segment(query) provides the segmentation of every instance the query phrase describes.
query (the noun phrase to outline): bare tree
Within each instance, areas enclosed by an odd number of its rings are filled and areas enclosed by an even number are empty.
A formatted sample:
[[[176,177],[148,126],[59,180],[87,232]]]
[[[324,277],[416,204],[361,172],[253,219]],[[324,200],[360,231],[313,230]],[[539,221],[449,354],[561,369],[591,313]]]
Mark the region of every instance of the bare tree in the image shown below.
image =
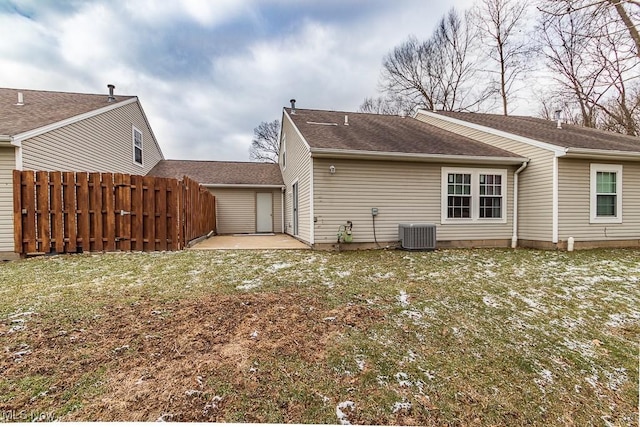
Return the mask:
[[[522,0],[480,0],[475,10],[476,20],[487,56],[496,67],[490,72],[497,77],[492,79],[502,100],[502,109],[504,116],[508,115],[508,104],[515,91],[515,86],[519,80],[530,68],[528,59],[533,47],[528,43],[524,28],[526,17],[527,3]]]
[[[279,120],[275,120],[271,122],[262,121],[258,127],[254,128],[254,137],[250,149],[250,158],[253,160],[263,162],[277,163],[279,156],[279,137],[280,124]]]
[[[490,92],[478,84],[478,70],[475,52],[477,45],[476,28],[471,22],[471,14],[467,11],[461,16],[453,7],[439,22],[436,29],[430,38],[422,42],[412,36],[400,45],[395,47],[383,60],[381,87],[387,96],[401,96],[408,105],[416,105],[430,109],[441,108],[445,110],[467,110],[476,108],[490,96]]]
[[[638,135],[638,123],[635,113],[637,107],[630,87],[634,87],[640,77],[640,61],[635,52],[635,44],[624,22],[619,17],[617,10],[607,1],[585,3],[577,8],[578,0],[555,0],[544,11],[539,27],[540,31],[542,51],[556,82],[566,93],[571,95],[581,114],[582,119],[581,124],[590,127],[604,127],[617,130],[632,135]],[[597,3],[599,8],[590,7]]]
[[[538,9],[548,15],[561,16],[578,12],[582,13],[586,12],[595,16],[604,8],[613,8],[617,17],[632,40],[635,46],[635,55],[640,57],[640,35],[638,31],[640,24],[640,1],[636,0],[575,0],[565,1],[562,8],[554,7],[559,3],[554,0],[546,0],[546,4],[543,3]]]
[[[369,97],[364,99],[363,103],[359,107],[359,112],[368,113],[390,115],[409,115],[415,105],[408,102],[406,98],[399,96],[391,96],[387,96]]]
[[[603,66],[594,62],[584,53],[588,51],[591,42],[587,34],[592,34],[596,29],[596,23],[583,13],[563,14],[557,14],[543,16],[539,25],[540,51],[545,59],[553,79],[560,88],[559,92],[570,95],[579,108],[582,120],[581,125],[588,127],[595,127],[597,114],[595,102],[599,96],[596,90],[601,77],[605,70]],[[562,1],[558,1],[555,6],[559,9],[563,8]]]

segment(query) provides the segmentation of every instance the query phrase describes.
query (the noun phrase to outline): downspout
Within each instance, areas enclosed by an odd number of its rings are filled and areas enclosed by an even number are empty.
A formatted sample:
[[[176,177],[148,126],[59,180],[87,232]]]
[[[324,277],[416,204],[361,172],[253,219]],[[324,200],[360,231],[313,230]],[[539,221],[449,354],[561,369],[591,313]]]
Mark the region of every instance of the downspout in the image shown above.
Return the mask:
[[[286,187],[284,185],[281,189],[281,231],[282,233],[286,233],[285,228],[285,220],[284,201],[284,196],[286,191]]]
[[[553,167],[552,176],[553,180],[552,185],[553,185],[552,192],[552,243],[557,244],[559,240],[559,182],[558,159],[557,153],[553,158]]]
[[[513,232],[511,246],[513,249],[517,248],[518,240],[517,229],[518,231],[518,206],[519,180],[518,182],[519,174],[528,166],[528,161],[525,161],[514,173],[514,192],[513,199],[514,197],[513,206]]]

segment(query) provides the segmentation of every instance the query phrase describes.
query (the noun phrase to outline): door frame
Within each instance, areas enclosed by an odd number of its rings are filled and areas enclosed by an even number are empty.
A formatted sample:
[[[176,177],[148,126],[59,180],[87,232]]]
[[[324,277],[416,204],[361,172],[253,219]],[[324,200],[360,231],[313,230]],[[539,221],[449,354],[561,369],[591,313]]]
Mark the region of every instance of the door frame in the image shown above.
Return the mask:
[[[260,191],[256,191],[255,196],[255,207],[256,205],[255,214],[255,227],[256,233],[274,233],[274,215],[273,196],[273,192]],[[270,196],[271,200],[270,223],[270,231],[261,231],[258,229],[259,217],[259,207],[258,198],[260,194],[266,194]]]

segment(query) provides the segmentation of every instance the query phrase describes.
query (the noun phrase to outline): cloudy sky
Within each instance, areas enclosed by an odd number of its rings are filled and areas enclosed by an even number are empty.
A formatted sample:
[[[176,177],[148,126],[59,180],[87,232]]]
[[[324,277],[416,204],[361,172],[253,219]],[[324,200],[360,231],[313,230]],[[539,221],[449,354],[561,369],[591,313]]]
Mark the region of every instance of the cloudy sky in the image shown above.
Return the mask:
[[[420,39],[430,36],[437,20],[452,6],[462,9],[471,5],[471,0],[114,0],[0,0],[0,87],[94,93],[107,93],[106,84],[114,83],[117,93],[139,97],[167,159],[247,160],[254,127],[261,122],[279,119],[290,98],[296,98],[298,108],[329,109],[355,111],[365,97],[375,95],[383,56],[412,33]]]

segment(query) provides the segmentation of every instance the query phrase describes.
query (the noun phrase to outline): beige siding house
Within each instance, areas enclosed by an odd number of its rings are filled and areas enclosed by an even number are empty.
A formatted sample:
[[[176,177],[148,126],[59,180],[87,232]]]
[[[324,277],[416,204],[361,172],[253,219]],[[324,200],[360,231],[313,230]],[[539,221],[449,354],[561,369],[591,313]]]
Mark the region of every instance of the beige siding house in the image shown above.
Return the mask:
[[[547,248],[566,248],[570,240],[574,240],[576,248],[611,246],[640,246],[640,138],[528,117],[506,117],[498,115],[454,112],[433,112],[421,110],[415,114],[418,120],[468,137],[492,146],[499,147],[529,158],[527,168],[520,174],[519,195],[518,240],[520,245]]]
[[[14,258],[12,176],[12,170],[49,170],[127,173],[141,175],[146,174],[164,157],[137,97],[115,95],[111,86],[109,94],[84,94],[0,88],[0,258]]]
[[[339,226],[353,222],[353,247],[370,247],[397,244],[398,225],[404,223],[429,223],[436,225],[438,246],[515,246],[565,249],[571,240],[577,248],[604,246],[640,246],[640,139],[632,137],[568,125],[539,119],[485,114],[417,111],[412,118],[344,112],[298,109],[294,106],[283,110],[279,160],[285,187],[284,209],[285,231],[314,247],[327,248],[336,245]]]
[[[278,165],[269,163],[201,161],[163,160],[158,163],[148,175],[180,179],[185,176],[197,181],[216,196],[216,225],[218,234],[282,233],[283,227],[284,185]]]
[[[286,232],[317,248],[330,248],[337,244],[338,229],[349,221],[353,224],[353,240],[351,247],[369,247],[395,245],[398,240],[398,225],[404,223],[428,223],[436,225],[439,246],[508,246],[513,236],[514,214],[514,179],[516,171],[529,159],[504,149],[480,143],[470,138],[423,123],[416,118],[302,109],[284,109],[282,121],[280,165],[286,187],[285,210]],[[296,233],[296,214],[299,226]]]

